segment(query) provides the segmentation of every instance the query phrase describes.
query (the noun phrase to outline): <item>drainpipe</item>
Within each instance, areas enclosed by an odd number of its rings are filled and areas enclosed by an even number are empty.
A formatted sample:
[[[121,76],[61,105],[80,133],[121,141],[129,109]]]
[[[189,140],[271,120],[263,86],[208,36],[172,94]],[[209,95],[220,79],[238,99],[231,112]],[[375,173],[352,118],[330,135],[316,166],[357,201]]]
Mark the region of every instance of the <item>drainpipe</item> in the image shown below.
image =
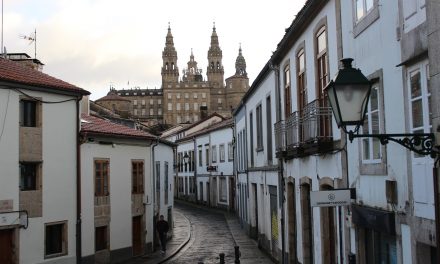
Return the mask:
[[[285,191],[283,171],[284,171],[284,162],[281,156],[278,160],[278,175],[279,197],[279,205],[281,209],[281,217],[280,221],[281,225],[281,229],[282,251],[282,258],[281,262],[282,264],[286,263],[286,257],[285,250],[286,246],[285,237],[285,194],[284,196]],[[276,118],[277,122],[281,120],[282,111],[281,110],[281,95],[279,77],[280,79],[279,67],[271,63],[270,68],[274,71],[275,77],[275,86],[276,98],[278,102],[276,108]]]
[[[81,263],[82,253],[82,247],[81,238],[82,240],[81,231],[82,233],[81,224],[81,161],[80,146],[81,144],[79,135],[80,131],[80,121],[81,123],[80,114],[80,101],[82,98],[82,96],[77,98],[76,103],[76,146],[76,203],[76,263],[79,264]]]

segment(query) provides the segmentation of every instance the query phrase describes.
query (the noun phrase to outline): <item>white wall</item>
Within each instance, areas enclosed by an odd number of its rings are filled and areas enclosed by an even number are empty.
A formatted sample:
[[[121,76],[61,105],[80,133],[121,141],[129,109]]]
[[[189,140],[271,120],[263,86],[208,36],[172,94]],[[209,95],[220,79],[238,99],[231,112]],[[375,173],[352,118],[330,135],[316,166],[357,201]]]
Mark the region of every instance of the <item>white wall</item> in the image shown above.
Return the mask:
[[[62,263],[75,263],[76,188],[76,105],[75,101],[58,104],[42,104],[42,156],[43,160],[42,167],[42,217],[30,218],[28,229],[19,229],[19,263],[53,262]],[[13,210],[19,210],[19,106],[19,94],[13,90],[5,89],[0,89],[0,131],[4,131],[0,139],[0,165],[1,171],[0,200],[13,200]],[[67,221],[68,255],[57,258],[44,260],[44,224],[59,221]],[[22,90],[32,96],[41,98],[46,101],[59,101],[73,98],[71,97],[32,91]]]
[[[94,244],[95,237],[94,210],[94,159],[109,159],[110,169],[109,179],[110,179],[110,227],[110,250],[132,247],[132,214],[131,185],[132,187],[131,164],[132,160],[144,160],[145,176],[144,180],[145,190],[145,196],[149,196],[149,202],[152,198],[151,166],[151,152],[150,147],[145,146],[120,144],[116,141],[114,145],[103,145],[95,143],[86,143],[81,145],[82,207],[82,255],[87,256],[95,253]],[[146,204],[146,242],[152,242],[153,238],[153,211],[152,204]]]
[[[172,146],[159,142],[157,146],[154,149],[155,161],[160,163],[161,170],[160,173],[161,182],[160,183],[161,188],[160,193],[161,196],[160,201],[160,214],[164,215],[166,220],[168,216],[168,208],[173,208],[174,202],[174,187],[175,189],[173,177],[174,171],[173,164],[174,166],[173,155],[173,150]],[[165,203],[165,188],[168,188],[168,203]],[[168,175],[165,175],[165,162],[169,163],[168,164]],[[168,179],[168,186],[165,186],[165,177],[169,178]]]

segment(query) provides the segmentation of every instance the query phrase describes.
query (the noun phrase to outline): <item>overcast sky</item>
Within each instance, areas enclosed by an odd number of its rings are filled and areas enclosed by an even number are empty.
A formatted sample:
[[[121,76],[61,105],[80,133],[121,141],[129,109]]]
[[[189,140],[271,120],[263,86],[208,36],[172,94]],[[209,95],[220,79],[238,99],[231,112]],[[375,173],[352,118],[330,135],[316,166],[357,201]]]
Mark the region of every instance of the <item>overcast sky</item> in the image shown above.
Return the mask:
[[[244,0],[239,1],[225,0],[194,0],[190,1],[174,0],[160,0],[156,1],[128,0],[121,1],[107,0],[4,0],[4,44],[8,53],[17,52],[25,52],[34,57],[34,45],[19,37],[23,35],[30,35],[37,29],[37,58],[45,64],[44,72],[90,91],[92,99],[98,99],[107,93],[111,84],[117,89],[137,87],[143,88],[160,88],[161,80],[162,51],[164,47],[168,24],[170,22],[178,57],[178,65],[180,72],[184,69],[193,48],[195,58],[206,79],[207,56],[213,24],[215,20],[220,45],[223,52],[223,62],[226,78],[235,73],[235,60],[238,54],[239,43],[242,43],[243,54],[246,60],[248,74],[251,83],[270,57],[284,34],[284,30],[289,26],[306,0],[282,0],[266,1]]]

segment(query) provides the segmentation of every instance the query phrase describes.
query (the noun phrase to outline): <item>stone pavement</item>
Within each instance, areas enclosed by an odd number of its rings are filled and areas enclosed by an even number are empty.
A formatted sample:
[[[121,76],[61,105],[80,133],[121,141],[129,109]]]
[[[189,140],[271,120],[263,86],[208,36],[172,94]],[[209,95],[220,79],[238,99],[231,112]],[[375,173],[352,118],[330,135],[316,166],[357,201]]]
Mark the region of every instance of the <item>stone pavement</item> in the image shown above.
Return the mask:
[[[174,223],[173,236],[167,243],[167,250],[165,254],[163,254],[158,250],[149,255],[145,255],[140,257],[135,258],[129,261],[123,263],[130,264],[141,264],[145,263],[152,264],[156,264],[165,263],[169,259],[175,255],[189,242],[191,234],[190,230],[191,226],[188,219],[178,208],[174,207]]]

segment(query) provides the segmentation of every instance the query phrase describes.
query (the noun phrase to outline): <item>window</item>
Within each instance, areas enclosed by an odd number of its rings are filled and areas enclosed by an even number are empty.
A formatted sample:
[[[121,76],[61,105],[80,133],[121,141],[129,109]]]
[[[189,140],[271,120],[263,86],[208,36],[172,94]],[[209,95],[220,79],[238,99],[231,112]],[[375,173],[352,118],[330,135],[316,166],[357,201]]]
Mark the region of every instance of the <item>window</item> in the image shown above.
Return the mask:
[[[188,111],[189,109],[189,103],[185,103],[185,111]]]
[[[167,204],[168,204],[168,198],[169,200],[168,193],[169,175],[168,172],[168,162],[165,161],[164,164],[164,203]]]
[[[228,161],[232,161],[234,157],[233,156],[233,147],[232,142],[229,142],[228,145]]]
[[[206,102],[202,102],[202,106],[206,107],[207,105],[207,103]]]
[[[194,122],[198,122],[198,115],[196,114],[194,114]]]
[[[149,110],[149,115],[152,116],[154,115],[154,110],[155,109],[151,108]]]
[[[58,257],[63,255],[67,255],[67,222],[59,222],[55,223],[49,223],[45,225],[45,258]]]
[[[272,164],[272,159],[273,161],[272,154],[272,128],[273,124],[272,123],[271,102],[271,98],[269,95],[266,99],[266,133],[267,153],[267,160],[269,164]]]
[[[254,165],[254,125],[253,114],[251,111],[249,114],[249,124],[250,138],[249,142],[250,146],[250,162],[252,168]]]
[[[305,58],[304,49],[302,49],[298,52],[297,57],[297,85],[298,109],[300,112],[302,117],[303,111],[305,107],[307,104],[307,90],[305,80]]]
[[[176,96],[177,99],[180,99],[180,93],[177,93]]]
[[[328,60],[327,47],[326,26],[322,26],[317,32],[316,37],[316,54],[317,78],[318,85],[317,90],[317,98],[319,101],[319,107],[325,108],[329,106],[327,93],[323,92],[328,82]],[[331,116],[327,115],[322,115],[324,116],[320,116],[319,121],[320,130],[319,132],[321,136],[331,136]]]
[[[145,100],[142,100],[142,105],[145,105]]]
[[[142,161],[132,161],[132,193],[135,194],[140,194],[144,193],[144,162]]]
[[[181,116],[179,115],[177,115],[176,118],[177,123],[181,123]]]
[[[219,196],[220,202],[227,202],[227,182],[226,177],[220,177],[220,198]]]
[[[199,146],[198,149],[198,155],[199,167],[202,167],[203,163],[202,165],[202,146]]]
[[[134,100],[133,103],[133,105],[137,105],[137,100]]]
[[[202,98],[205,99],[206,97],[206,93],[202,93]]]
[[[207,145],[205,145],[205,149],[206,159],[206,166],[209,166],[209,156],[210,158],[209,153],[209,146]]]
[[[109,161],[107,160],[95,160],[95,196],[108,196],[109,194]]]
[[[185,93],[184,95],[186,100],[187,99],[189,98],[189,93]]]
[[[262,113],[262,106],[263,105],[259,104],[256,109],[256,121],[257,147],[257,151],[259,151],[263,150],[263,138]]]
[[[219,146],[219,150],[220,162],[224,162],[225,160],[225,146],[224,144],[220,144]]]
[[[362,128],[364,134],[377,134],[381,133],[380,125],[380,121],[381,115],[379,108],[379,89],[377,85],[376,85],[371,88],[370,98],[364,123]],[[362,148],[363,152],[362,159],[364,163],[376,163],[381,162],[381,144],[379,139],[375,138],[362,138]]]
[[[199,109],[198,103],[196,103],[198,102],[194,103],[194,111],[198,111]]]
[[[366,113],[364,124],[361,132],[365,134],[385,134],[385,123],[383,89],[383,74],[382,70],[378,70],[367,77],[372,83],[372,87]],[[369,138],[364,138],[359,141],[359,161],[360,173],[363,175],[387,175],[387,153],[385,145],[381,145],[379,139]]]
[[[134,115],[138,115],[138,109],[134,109],[133,112]]]
[[[212,163],[216,163],[217,161],[217,152],[216,145],[215,145],[213,146],[212,147]]]
[[[432,118],[432,107],[430,103],[430,99],[431,93],[429,89],[428,82],[428,74],[429,70],[427,62],[424,62],[411,69],[408,73],[409,88],[410,100],[410,105],[411,109],[410,113],[411,119],[411,129],[410,133],[432,133],[432,126],[431,122]],[[413,152],[414,157],[420,158],[424,157]]]
[[[217,104],[222,104],[222,99],[220,98],[218,98],[217,102],[219,103]]]
[[[21,100],[20,103],[20,125],[26,127],[37,127],[37,103],[36,101],[28,100]]]
[[[356,2],[356,21],[358,21],[367,15],[367,13],[371,11],[373,7],[374,0],[355,0]]]
[[[196,93],[194,93],[193,96],[194,99],[197,99],[198,98],[198,94]]]
[[[158,114],[159,116],[162,115],[162,108],[158,108]]]
[[[142,109],[141,112],[142,116],[146,115],[145,114],[145,109]]]
[[[168,93],[167,96],[168,99],[172,99],[172,93]]]
[[[153,99],[150,99],[149,104],[151,105],[155,104],[154,103]]]
[[[173,110],[172,103],[168,103],[168,111],[172,111]]]
[[[176,106],[176,110],[179,111],[180,111],[180,103],[177,103]]]
[[[161,99],[158,99],[157,101],[158,105],[161,105],[162,102]]]
[[[290,66],[288,65],[286,65],[284,69],[284,100],[285,114],[285,118],[289,117],[291,113],[292,109],[291,108],[291,95],[290,76]]]
[[[108,227],[106,226],[101,226],[99,227],[95,227],[95,251],[99,251],[108,249]]]
[[[38,163],[27,163],[23,162],[21,163],[20,164],[20,191],[27,191],[36,190],[40,189],[39,182],[39,174],[40,164]]]

